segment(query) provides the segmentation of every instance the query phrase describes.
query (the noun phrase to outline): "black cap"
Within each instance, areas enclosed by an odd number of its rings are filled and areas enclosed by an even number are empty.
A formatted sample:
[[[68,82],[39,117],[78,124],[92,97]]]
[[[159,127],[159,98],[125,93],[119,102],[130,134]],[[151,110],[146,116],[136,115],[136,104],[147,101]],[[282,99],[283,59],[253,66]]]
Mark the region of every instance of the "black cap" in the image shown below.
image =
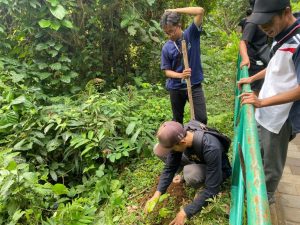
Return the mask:
[[[265,24],[271,21],[272,17],[276,15],[277,12],[284,9],[288,6],[290,6],[290,0],[256,0],[255,3],[252,14],[248,19],[248,21],[252,23],[262,25],[260,24]]]

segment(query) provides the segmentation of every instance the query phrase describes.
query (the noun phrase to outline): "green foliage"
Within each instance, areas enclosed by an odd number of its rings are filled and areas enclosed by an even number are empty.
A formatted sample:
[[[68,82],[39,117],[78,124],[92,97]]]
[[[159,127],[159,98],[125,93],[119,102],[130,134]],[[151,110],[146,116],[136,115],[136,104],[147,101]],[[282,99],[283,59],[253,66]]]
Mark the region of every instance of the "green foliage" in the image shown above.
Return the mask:
[[[249,1],[247,0],[238,0],[234,1],[226,0],[215,0],[217,1],[213,1],[217,6],[212,9],[209,13],[209,14],[210,15],[205,18],[209,21],[210,26],[209,31],[210,29],[209,34],[221,31],[226,33],[227,35],[232,33],[232,31],[237,30],[238,22],[239,24],[240,20],[246,16],[246,9],[249,8]]]
[[[165,79],[159,68],[161,47],[165,39],[158,22],[165,8],[199,5],[198,1],[126,0],[99,1],[23,0],[0,0],[0,54],[0,211],[0,224],[42,224],[46,225],[61,224],[141,224],[142,213],[136,209],[137,197],[150,190],[163,165],[158,160],[144,157],[151,156],[155,132],[160,123],[171,118],[170,103],[164,88],[160,85]],[[205,87],[210,125],[218,128],[227,134],[231,134],[232,116],[231,112],[233,79],[238,38],[237,33],[233,32],[241,15],[237,13],[245,7],[243,1],[238,1],[238,5],[229,1],[205,1],[200,2],[207,12],[204,28],[205,32],[201,40],[202,58],[205,75]],[[142,222],[149,225],[170,218],[174,215],[174,198],[170,196],[163,202],[168,202],[167,206],[160,202],[161,209]],[[213,199],[213,209],[204,213],[209,219],[201,219],[204,223],[210,220],[216,224],[221,221],[225,221],[224,214],[218,214],[219,220],[211,220],[217,209],[224,209],[223,199]],[[184,17],[183,24],[191,21],[191,17]],[[127,210],[130,205],[135,213],[129,214]],[[225,21],[219,19],[226,10]],[[190,118],[187,109],[185,119]]]
[[[300,2],[296,0],[292,0],[291,2],[292,6],[292,11],[295,12],[299,12],[300,10]]]
[[[3,94],[0,103],[0,111],[2,112],[0,132],[1,139],[0,146],[9,152],[0,151],[0,156],[8,160],[0,162],[0,189],[3,193],[0,197],[0,213],[3,219],[0,224],[5,224],[9,221],[22,222],[22,224],[33,224],[43,220],[45,224],[64,224],[89,223],[94,220],[99,202],[106,201],[113,208],[123,207],[124,203],[124,192],[119,181],[111,178],[116,170],[109,165],[122,165],[129,157],[133,157],[142,152],[147,155],[153,146],[154,134],[158,124],[165,120],[170,111],[163,109],[161,105],[169,106],[168,99],[163,98],[162,87],[141,83],[144,88],[140,90],[132,86],[112,90],[104,94],[98,93],[90,89],[74,96],[49,97],[42,90],[28,87],[25,79],[14,84],[11,71],[2,70],[1,82],[0,89]],[[7,69],[19,65],[17,61],[13,61],[13,65],[7,62]],[[153,94],[158,95],[154,99]],[[24,69],[24,73],[29,72]]]

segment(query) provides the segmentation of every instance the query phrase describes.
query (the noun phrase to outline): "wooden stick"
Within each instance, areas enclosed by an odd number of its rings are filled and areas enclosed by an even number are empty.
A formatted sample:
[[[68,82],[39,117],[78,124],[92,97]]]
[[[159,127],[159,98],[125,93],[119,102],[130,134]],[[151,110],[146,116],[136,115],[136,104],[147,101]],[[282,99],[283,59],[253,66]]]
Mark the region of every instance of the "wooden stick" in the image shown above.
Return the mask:
[[[192,95],[192,91],[190,78],[189,76],[186,80],[187,85],[188,97],[190,105],[190,107],[191,119],[195,119],[194,111],[194,107]],[[182,40],[182,52],[184,61],[184,65],[185,69],[188,69],[189,67],[189,65],[187,53],[186,41],[184,40]]]

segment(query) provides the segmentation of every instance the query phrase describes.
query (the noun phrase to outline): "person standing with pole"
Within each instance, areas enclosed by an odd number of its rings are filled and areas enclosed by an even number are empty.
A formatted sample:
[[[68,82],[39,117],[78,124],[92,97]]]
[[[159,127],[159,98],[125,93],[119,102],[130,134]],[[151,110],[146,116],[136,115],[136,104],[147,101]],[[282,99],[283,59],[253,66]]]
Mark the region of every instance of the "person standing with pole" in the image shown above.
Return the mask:
[[[192,97],[190,101],[191,107],[191,114],[194,108],[194,115],[195,119],[205,124],[207,123],[206,104],[201,82],[203,81],[203,70],[201,65],[200,36],[202,29],[201,25],[203,20],[204,9],[200,7],[184,7],[186,8],[167,9],[161,18],[160,24],[169,39],[163,47],[161,57],[161,69],[164,71],[167,78],[166,87],[170,94],[171,106],[172,106],[173,120],[183,124],[184,107],[188,98],[187,83],[190,83],[185,79],[190,78]],[[184,32],[181,27],[180,14],[185,14],[194,15],[194,21]],[[182,40],[186,41],[187,53],[189,62],[184,69],[183,56]],[[191,118],[193,120],[193,114]]]

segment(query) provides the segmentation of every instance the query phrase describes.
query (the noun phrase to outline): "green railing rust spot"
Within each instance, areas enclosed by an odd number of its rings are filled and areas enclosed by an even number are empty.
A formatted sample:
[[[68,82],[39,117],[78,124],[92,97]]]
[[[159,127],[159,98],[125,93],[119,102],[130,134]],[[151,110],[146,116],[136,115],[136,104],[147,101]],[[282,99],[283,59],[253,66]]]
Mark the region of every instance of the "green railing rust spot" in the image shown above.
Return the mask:
[[[237,85],[235,91],[235,102],[234,125],[234,131],[235,133],[233,145],[233,168],[231,194],[230,225],[240,225],[244,224],[243,217],[244,207],[246,207],[247,217],[247,224],[252,225],[271,225],[271,220],[266,190],[265,181],[259,143],[256,123],[254,115],[254,109],[252,105],[241,105],[239,95],[243,92],[251,92],[250,84],[243,85],[242,91],[238,90]],[[248,77],[248,70],[245,65],[241,70],[239,66],[240,62],[240,56],[237,65],[238,70],[237,75],[237,81],[242,78]],[[241,163],[240,159],[243,159]]]

